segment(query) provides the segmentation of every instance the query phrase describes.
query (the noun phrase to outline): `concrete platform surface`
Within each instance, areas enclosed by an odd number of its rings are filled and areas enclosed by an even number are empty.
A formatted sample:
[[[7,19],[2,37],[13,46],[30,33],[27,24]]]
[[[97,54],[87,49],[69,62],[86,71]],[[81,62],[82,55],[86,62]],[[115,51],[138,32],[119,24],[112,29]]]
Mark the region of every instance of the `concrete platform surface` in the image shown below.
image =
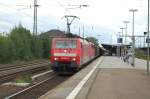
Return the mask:
[[[133,67],[129,64],[125,62],[118,57],[112,56],[103,56],[103,60],[102,63],[97,67],[100,68],[120,68],[129,69],[133,69],[137,67]]]
[[[147,61],[145,60],[140,59],[136,58],[135,59],[135,68],[138,69],[142,69],[146,70],[147,66],[145,65],[147,65]],[[129,60],[131,64],[132,58],[129,59]]]
[[[135,63],[137,63],[135,67],[133,67],[129,64],[122,61],[120,58],[112,56],[102,56],[102,57],[91,63],[90,65],[83,69],[79,72],[60,85],[56,88],[50,91],[41,97],[40,99],[150,99],[150,76],[146,75],[146,71],[142,69],[146,68],[145,67],[141,65],[146,61],[140,60],[139,60]],[[86,77],[90,72],[93,75],[90,75],[88,80]],[[92,72],[91,72],[93,69],[94,72]]]
[[[144,67],[143,65],[146,65],[141,63],[145,63],[145,61],[138,59],[136,59],[136,65],[137,66],[133,67],[129,64],[124,62],[119,58],[115,57],[110,57],[104,56],[103,59],[102,63],[98,66],[94,81],[90,84],[89,85],[90,87],[87,93],[83,95],[80,93],[83,93],[84,89],[87,89],[87,85],[85,83],[85,85],[77,96],[76,99],[150,99],[150,76],[146,75],[146,71],[144,69],[143,71]],[[87,96],[84,96],[85,95]]]
[[[145,72],[141,70],[121,69],[100,69],[96,77],[96,78],[91,87],[91,91],[90,89],[88,93],[87,99],[150,99],[150,76],[148,76],[144,73]]]

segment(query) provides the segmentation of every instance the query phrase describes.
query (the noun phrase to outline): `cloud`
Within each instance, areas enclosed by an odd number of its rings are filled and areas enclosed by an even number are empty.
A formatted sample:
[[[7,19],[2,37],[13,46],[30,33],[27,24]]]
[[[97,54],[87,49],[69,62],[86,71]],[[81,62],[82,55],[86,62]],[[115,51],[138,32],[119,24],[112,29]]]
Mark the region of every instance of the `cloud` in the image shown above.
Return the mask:
[[[84,23],[87,35],[91,35],[91,31],[95,37],[99,32],[103,35],[102,39],[107,42],[110,41],[111,34],[112,34],[116,33],[120,31],[120,27],[124,27],[126,25],[122,22],[129,19],[130,23],[128,25],[128,34],[132,34],[132,13],[128,11],[130,10],[128,9],[134,8],[138,8],[138,12],[135,15],[135,34],[142,34],[144,30],[145,32],[147,22],[146,18],[147,14],[147,2],[144,0],[92,0],[42,0],[38,0],[38,4],[41,6],[38,9],[38,32],[45,31],[46,31],[53,28],[58,28],[62,30],[66,30],[66,20],[62,17],[65,15],[72,14],[80,17],[80,18],[79,22],[78,20],[74,21],[71,27],[71,31],[77,34],[78,34],[79,30],[78,27],[82,27]],[[8,31],[15,25],[19,24],[20,21],[25,27],[26,27],[32,31],[33,23],[33,2],[35,0],[1,0],[0,3],[0,31]],[[75,5],[84,4],[88,4],[89,6],[90,7],[79,9],[69,9],[67,10],[69,4]],[[92,32],[91,27],[95,27],[93,31]],[[30,9],[29,6],[31,5],[32,6]],[[71,6],[75,8],[77,6]],[[29,9],[23,9],[25,8],[29,8]],[[25,6],[20,6],[20,5],[24,5]]]

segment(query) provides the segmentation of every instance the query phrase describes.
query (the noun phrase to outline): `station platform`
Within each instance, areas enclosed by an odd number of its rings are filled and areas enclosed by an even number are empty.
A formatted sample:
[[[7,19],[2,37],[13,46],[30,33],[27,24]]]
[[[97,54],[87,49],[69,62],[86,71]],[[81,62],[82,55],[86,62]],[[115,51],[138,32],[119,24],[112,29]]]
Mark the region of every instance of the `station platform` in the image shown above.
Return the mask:
[[[145,61],[138,59],[136,59],[135,67],[133,67],[129,64],[124,62],[119,58],[114,56],[102,56],[93,62],[88,66],[73,76],[53,90],[52,90],[41,97],[40,99],[150,99],[150,75],[146,74],[145,66],[143,65],[146,65]]]

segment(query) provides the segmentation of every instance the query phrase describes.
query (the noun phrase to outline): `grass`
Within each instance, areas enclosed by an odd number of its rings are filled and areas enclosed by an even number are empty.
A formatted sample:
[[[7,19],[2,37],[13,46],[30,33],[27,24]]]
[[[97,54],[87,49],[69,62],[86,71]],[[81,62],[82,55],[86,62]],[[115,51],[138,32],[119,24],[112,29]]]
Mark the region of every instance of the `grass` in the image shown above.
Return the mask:
[[[144,51],[140,50],[136,50],[135,56],[140,59],[142,59],[147,60],[147,56],[145,52],[144,54]],[[150,60],[150,57],[149,58]]]
[[[29,74],[25,74],[27,75],[20,75],[13,81],[16,83],[31,83],[32,81],[31,75]]]

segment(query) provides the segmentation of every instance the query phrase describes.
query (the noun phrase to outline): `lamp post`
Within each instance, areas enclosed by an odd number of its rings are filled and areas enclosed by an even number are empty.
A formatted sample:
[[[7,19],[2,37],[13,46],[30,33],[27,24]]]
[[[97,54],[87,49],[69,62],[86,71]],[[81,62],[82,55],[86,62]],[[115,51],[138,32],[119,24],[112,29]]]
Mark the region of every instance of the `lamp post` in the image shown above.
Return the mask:
[[[121,57],[122,59],[124,54],[123,51],[124,53],[123,48],[123,30],[126,28],[120,28],[122,31],[122,37],[121,50]]]
[[[128,25],[129,21],[123,21],[123,24],[124,22],[126,26],[125,29],[125,46],[126,44],[125,49],[125,57],[127,54],[127,44],[126,46],[127,42],[127,23]]]
[[[146,39],[145,41],[145,35],[147,35],[147,32],[144,32],[144,40],[143,44],[145,48]]]
[[[117,50],[118,56],[121,56],[121,52],[120,54],[121,51],[121,48],[120,43],[118,47]],[[118,32],[118,37],[119,39],[117,40],[120,40],[121,34],[120,36],[121,32]],[[118,42],[119,44],[120,42],[121,41]]]
[[[121,27],[123,28],[119,28],[122,30],[121,34],[122,32],[122,37],[123,35],[123,30],[126,28]]]
[[[134,66],[135,66],[135,43],[134,30],[134,13],[138,11],[137,9],[130,9],[129,11],[133,13],[133,19],[132,26],[133,24],[132,31],[132,61],[131,65]]]
[[[127,44],[127,39],[126,41],[127,33],[127,24],[130,22],[128,21],[124,21],[123,24],[124,22],[126,26],[125,29],[125,44]]]
[[[147,26],[148,24],[147,28],[148,26],[147,32],[148,36],[147,34],[147,40],[148,38],[147,42],[148,40],[147,45],[147,73],[149,76],[149,53],[150,55],[149,50],[149,0],[148,1],[148,22]]]

